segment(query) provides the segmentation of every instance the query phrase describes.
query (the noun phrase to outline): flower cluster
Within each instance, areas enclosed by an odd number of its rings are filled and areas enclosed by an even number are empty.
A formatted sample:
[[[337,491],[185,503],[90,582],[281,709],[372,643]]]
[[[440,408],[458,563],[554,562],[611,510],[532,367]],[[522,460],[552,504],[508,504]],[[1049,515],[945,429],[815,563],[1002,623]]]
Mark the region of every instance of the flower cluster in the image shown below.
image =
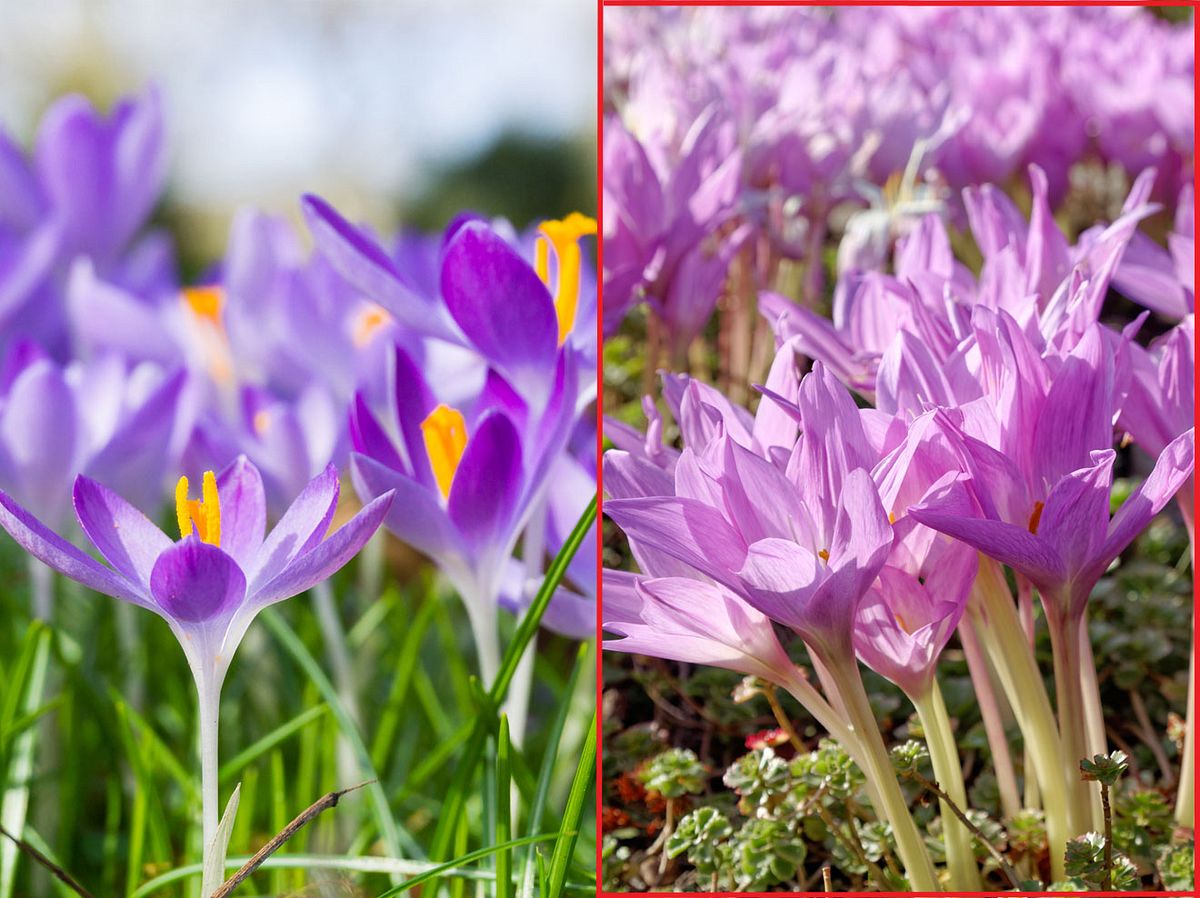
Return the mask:
[[[981,705],[993,706],[1002,688],[1022,730],[1045,814],[1053,880],[1063,879],[1067,840],[1103,829],[1099,792],[1078,776],[1079,761],[1108,751],[1086,621],[1089,598],[1100,577],[1174,496],[1190,531],[1192,521],[1194,340],[1190,192],[1181,204],[1168,252],[1136,230],[1152,212],[1153,169],[1138,177],[1116,222],[1087,230],[1072,244],[1050,214],[1048,178],[1033,165],[1031,218],[992,185],[967,189],[962,200],[982,262],[977,276],[956,259],[944,221],[925,215],[896,248],[890,271],[852,271],[838,282],[831,321],[782,295],[760,293],[759,308],[774,330],[778,350],[753,414],[697,378],[665,373],[661,393],[681,440],[680,449],[663,440],[669,426],[650,397],[646,399],[647,433],[614,422],[605,431],[616,447],[605,455],[606,514],[623,530],[640,572],[604,571],[603,625],[615,637],[607,648],[735,669],[787,688],[841,744],[866,774],[873,805],[890,824],[912,888],[934,890],[940,881],[896,783],[860,680],[857,660],[900,686],[917,710],[942,798],[948,881],[954,890],[982,887],[970,835],[947,805],[967,806],[958,752],[935,676],[940,654],[957,631]],[[1130,496],[1115,504],[1112,493],[1116,449],[1131,442],[1146,456],[1149,472]],[[985,717],[1006,817],[1022,810],[1002,727]],[[1030,649],[1037,595],[1054,649],[1054,710]],[[1109,326],[1101,313],[1119,277],[1150,307],[1125,327]],[[791,630],[807,648],[821,691],[800,672],[778,639],[777,624]],[[1190,796],[1180,795],[1179,822],[1190,824]],[[1151,326],[1167,331],[1150,342],[1140,335]],[[1014,596],[1003,567],[1014,573]]]
[[[1066,195],[1073,164],[1085,160],[1136,174],[1153,165],[1160,171],[1156,199],[1171,202],[1191,175],[1193,132],[1193,26],[1168,24],[1144,10],[1105,8],[929,8],[785,9],[614,9],[605,19],[605,208],[605,329],[613,332],[633,304],[644,300],[663,322],[673,344],[686,346],[711,316],[731,262],[745,247],[760,280],[786,260],[808,260],[819,254],[827,233],[843,229],[842,268],[882,260],[890,229],[935,208],[961,215],[956,191],[980,183],[1006,184],[1032,163],[1043,168],[1053,205]],[[820,292],[815,277],[807,292],[810,302]]]

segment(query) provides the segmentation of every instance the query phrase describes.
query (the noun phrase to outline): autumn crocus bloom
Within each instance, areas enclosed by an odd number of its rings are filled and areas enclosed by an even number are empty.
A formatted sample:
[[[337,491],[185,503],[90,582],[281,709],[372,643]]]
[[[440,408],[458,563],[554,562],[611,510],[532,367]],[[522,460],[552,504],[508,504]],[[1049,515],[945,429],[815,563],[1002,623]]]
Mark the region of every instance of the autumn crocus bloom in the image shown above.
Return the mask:
[[[266,534],[266,503],[262,480],[256,468],[243,457],[230,464],[219,476],[206,471],[198,490],[181,477],[176,490],[176,515],[181,537],[175,541],[115,492],[84,476],[76,478],[73,497],[76,515],[85,534],[110,566],[102,565],[48,528],[9,496],[0,491],[0,524],[22,547],[50,567],[89,588],[155,612],[168,623],[185,653],[199,693],[204,837],[205,851],[211,847],[218,823],[217,728],[220,689],[235,652],[250,623],[261,609],[310,589],[346,565],[377,529],[393,500],[389,492],[368,504],[354,517],[326,539],[339,495],[337,470],[331,465],[304,489],[270,532]]]

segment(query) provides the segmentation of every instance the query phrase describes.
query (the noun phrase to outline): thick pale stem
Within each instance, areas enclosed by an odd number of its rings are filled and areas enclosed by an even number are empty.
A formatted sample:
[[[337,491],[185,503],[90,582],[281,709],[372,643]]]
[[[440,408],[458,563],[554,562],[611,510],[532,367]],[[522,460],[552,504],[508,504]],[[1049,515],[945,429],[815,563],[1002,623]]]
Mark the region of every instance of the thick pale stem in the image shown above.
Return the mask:
[[[495,597],[470,596],[464,593],[462,597],[467,611],[479,660],[481,681],[484,689],[490,689],[499,671],[500,661],[500,650]]]
[[[958,630],[991,752],[1000,797],[1002,814],[1009,819],[1013,819],[1022,808],[1017,782],[994,683],[972,622],[969,618],[963,617]]]
[[[1080,775],[1079,762],[1089,757],[1088,752],[1087,725],[1080,670],[1080,628],[1078,619],[1069,614],[1061,617],[1048,606],[1047,618],[1052,645],[1063,771],[1068,787],[1068,793],[1076,814],[1088,831],[1097,831],[1100,825],[1101,813],[1099,796]]]
[[[825,657],[826,666],[836,680],[852,726],[858,735],[865,765],[864,772],[869,780],[875,779],[882,805],[878,808],[892,828],[900,858],[912,888],[918,891],[939,891],[937,875],[901,790],[888,753],[870,707],[857,665],[853,659]]]
[[[924,696],[910,696],[917,711],[929,750],[934,773],[939,786],[964,813],[968,808],[965,788],[954,735],[940,689],[936,680]],[[961,891],[982,891],[982,882],[974,855],[971,834],[947,804],[939,798],[951,885]]]
[[[524,731],[527,725],[536,655],[537,634],[535,633],[525,650],[516,668],[505,699],[504,710],[510,720],[510,738],[514,747],[520,749],[523,744]]]
[[[1194,785],[1195,781],[1194,736],[1195,654],[1193,640],[1189,665],[1189,683],[1187,697],[1186,726],[1181,762],[1181,766],[1175,811],[1175,820],[1178,827],[1194,827]]]
[[[323,634],[334,683],[339,699],[348,714],[356,724],[361,722],[357,699],[353,666],[344,628],[335,601],[330,583],[326,580],[319,583],[312,590],[314,608]],[[355,782],[358,772],[358,764],[353,748],[345,734],[339,732],[336,744],[336,764],[339,783],[346,784]],[[348,815],[340,815],[337,819],[339,832],[343,835],[349,835],[348,827],[353,822]]]
[[[981,556],[979,572],[968,608],[968,612],[1016,716],[1029,751],[1028,756],[1041,788],[1053,879],[1065,877],[1065,844],[1070,835],[1080,835],[1087,831],[1086,822],[1074,820],[1063,776],[1064,767],[1057,728],[1045,688],[998,565],[986,556]]]
[[[1085,617],[1079,628],[1080,647],[1079,651],[1080,663],[1080,676],[1087,732],[1088,757],[1108,753],[1108,745],[1095,662]]]

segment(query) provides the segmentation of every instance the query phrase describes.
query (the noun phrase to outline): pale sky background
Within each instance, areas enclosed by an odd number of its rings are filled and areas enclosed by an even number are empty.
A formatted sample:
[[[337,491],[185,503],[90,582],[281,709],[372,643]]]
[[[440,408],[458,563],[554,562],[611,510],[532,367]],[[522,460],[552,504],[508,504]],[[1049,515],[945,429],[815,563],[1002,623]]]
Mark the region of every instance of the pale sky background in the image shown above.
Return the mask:
[[[153,80],[163,91],[171,152],[172,200],[213,215],[245,202],[290,213],[301,190],[319,191],[367,219],[386,215],[382,201],[418,192],[431,167],[473,157],[508,128],[554,139],[594,133],[596,85],[595,5],[591,0],[255,0],[0,0],[5,45],[0,55],[0,124],[27,146],[40,113],[57,94],[86,85],[88,94],[108,100]]]

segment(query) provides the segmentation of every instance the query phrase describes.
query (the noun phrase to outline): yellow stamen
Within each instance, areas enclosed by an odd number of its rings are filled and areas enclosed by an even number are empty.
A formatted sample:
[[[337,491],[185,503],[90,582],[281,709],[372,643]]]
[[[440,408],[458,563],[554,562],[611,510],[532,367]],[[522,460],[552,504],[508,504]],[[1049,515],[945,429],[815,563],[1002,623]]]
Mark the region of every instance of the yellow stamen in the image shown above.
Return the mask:
[[[817,553],[819,557],[823,560],[828,561],[830,556],[828,550],[822,549]]]
[[[221,327],[221,315],[225,299],[223,290],[220,286],[210,285],[184,288],[181,295],[183,301],[196,316],[209,320],[214,326]]]
[[[253,417],[252,424],[257,435],[261,436],[265,434],[269,428],[271,423],[271,414],[266,410],[259,410]]]
[[[391,314],[380,305],[372,303],[366,305],[356,317],[353,327],[353,342],[356,348],[361,349],[368,345],[373,339],[378,331],[393,320]]]
[[[444,498],[448,498],[453,478],[466,448],[468,437],[464,416],[459,411],[440,403],[421,423],[422,434],[435,479]]]
[[[595,219],[574,211],[564,219],[544,221],[539,228],[540,233],[535,256],[535,269],[542,280],[549,286],[549,244],[553,245],[558,268],[555,304],[559,327],[559,345],[563,343],[573,328],[577,311],[581,262],[579,241],[582,237],[597,234],[597,224]]]
[[[189,480],[185,475],[178,480],[175,493],[177,521],[182,539],[195,533],[203,542],[219,547],[221,532],[221,514],[215,474],[211,471],[205,471],[202,482],[202,500],[189,500]]]
[[[889,517],[889,523],[894,525],[896,520],[896,516],[895,516],[894,512],[889,512],[888,519]]]
[[[897,622],[906,634],[912,635],[913,630],[902,615],[898,612],[894,612],[894,616]]]
[[[1044,502],[1037,501],[1028,523],[1028,529],[1031,534],[1036,534],[1040,524],[1040,520],[1044,507]]]

